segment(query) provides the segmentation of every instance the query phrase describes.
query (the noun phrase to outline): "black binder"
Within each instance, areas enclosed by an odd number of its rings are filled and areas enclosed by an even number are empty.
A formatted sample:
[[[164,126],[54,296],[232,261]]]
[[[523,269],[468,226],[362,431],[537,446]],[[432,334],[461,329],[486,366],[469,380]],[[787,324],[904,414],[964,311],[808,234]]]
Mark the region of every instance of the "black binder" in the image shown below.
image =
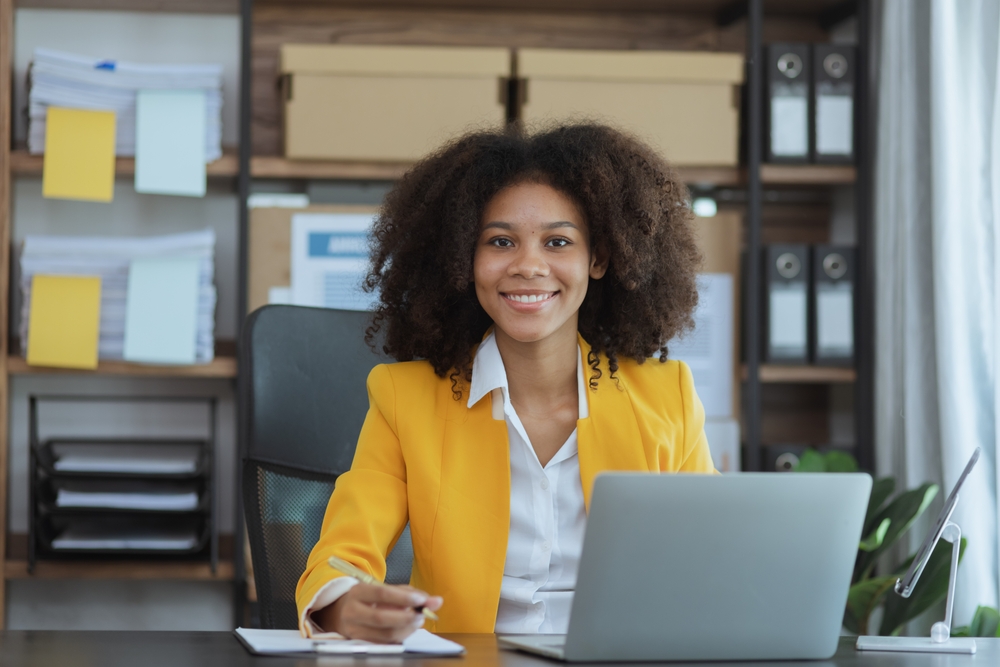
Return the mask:
[[[777,43],[766,46],[767,97],[765,125],[765,162],[804,163],[810,161],[810,123],[813,115],[811,111],[810,81],[811,73],[809,44]]]
[[[804,364],[809,360],[809,349],[808,329],[810,258],[808,246],[801,244],[775,244],[764,247],[764,283],[766,291],[763,301],[764,309],[764,344],[763,357],[766,362]]]
[[[835,365],[852,366],[854,359],[854,311],[855,256],[853,248],[844,246],[818,245],[813,248],[813,281],[810,336],[814,362],[819,365]]]
[[[856,60],[855,47],[834,44],[814,44],[813,49],[813,118],[812,147],[815,161],[822,163],[853,163],[855,154],[854,127],[855,72]]]
[[[765,461],[763,470],[766,472],[793,472],[799,462],[801,457],[809,447],[807,445],[789,444],[776,444],[765,447]]]

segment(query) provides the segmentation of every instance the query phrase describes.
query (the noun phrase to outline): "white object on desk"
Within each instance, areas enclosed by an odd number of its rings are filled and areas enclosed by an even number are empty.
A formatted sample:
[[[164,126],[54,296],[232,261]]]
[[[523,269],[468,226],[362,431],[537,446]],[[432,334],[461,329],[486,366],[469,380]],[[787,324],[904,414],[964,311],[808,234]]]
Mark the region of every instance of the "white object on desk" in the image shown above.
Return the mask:
[[[271,630],[241,628],[234,630],[238,637],[253,653],[263,655],[274,655],[304,653],[333,654],[395,654],[408,653],[432,655],[458,655],[466,651],[463,646],[433,634],[424,629],[419,629],[404,640],[402,644],[379,644],[358,640],[350,640],[345,638],[317,639],[303,638],[297,630]]]
[[[968,638],[951,638],[947,641],[942,643],[935,642],[929,637],[860,636],[857,641],[856,648],[860,651],[920,652],[935,653],[976,654],[976,644],[974,639]]]
[[[950,638],[950,632],[953,613],[954,595],[961,549],[961,528],[950,520],[959,499],[958,491],[978,460],[982,449],[977,447],[948,497],[933,529],[921,546],[904,578],[898,579],[894,587],[895,593],[905,598],[909,598],[925,568],[938,541],[942,539],[952,544],[952,549],[946,606],[945,619],[933,624],[929,638],[860,636],[856,644],[857,650],[881,651],[976,654],[976,640],[969,638]]]

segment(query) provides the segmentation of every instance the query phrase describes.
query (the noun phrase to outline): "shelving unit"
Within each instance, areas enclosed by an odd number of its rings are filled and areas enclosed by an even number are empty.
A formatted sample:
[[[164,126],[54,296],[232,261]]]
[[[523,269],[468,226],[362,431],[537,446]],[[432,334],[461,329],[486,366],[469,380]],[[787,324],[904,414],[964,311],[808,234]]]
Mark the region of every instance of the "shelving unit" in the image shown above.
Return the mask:
[[[214,573],[209,561],[124,560],[38,561],[29,574],[27,551],[27,535],[8,533],[8,474],[11,399],[10,378],[23,376],[110,377],[192,380],[204,379],[234,382],[237,375],[237,364],[232,342],[217,343],[216,357],[211,363],[188,366],[158,366],[116,361],[101,361],[96,370],[75,370],[29,366],[23,357],[10,352],[7,334],[0,336],[0,570],[0,628],[6,625],[6,581],[12,580],[66,579],[185,580],[233,582],[235,578],[232,536],[220,535],[220,559]],[[238,0],[0,0],[0,95],[5,101],[0,107],[0,247],[5,249],[0,255],[0,330],[8,331],[10,266],[12,229],[12,183],[14,178],[37,178],[42,175],[44,159],[12,145],[12,106],[11,102],[15,8],[30,8],[239,14]],[[235,149],[225,149],[223,157],[207,165],[207,176],[215,182],[229,181],[234,190],[240,173],[240,161]],[[118,157],[116,161],[116,176],[129,177],[135,173],[135,159]]]

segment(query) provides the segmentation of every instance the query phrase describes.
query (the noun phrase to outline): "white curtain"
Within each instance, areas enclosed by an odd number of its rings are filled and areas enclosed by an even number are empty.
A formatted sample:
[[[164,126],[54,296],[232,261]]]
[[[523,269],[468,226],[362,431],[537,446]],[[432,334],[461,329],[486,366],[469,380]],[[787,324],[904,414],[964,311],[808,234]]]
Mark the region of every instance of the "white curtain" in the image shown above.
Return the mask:
[[[997,495],[1000,394],[998,387],[1000,292],[1000,88],[997,81],[1000,40],[1000,0],[883,0],[880,15],[875,182],[876,342],[876,472],[897,477],[897,487],[912,488],[929,479],[943,485],[942,496],[950,490],[976,446],[983,447],[983,457],[965,486],[954,518],[969,541],[956,592],[955,624],[967,623],[978,604],[997,606],[999,540]],[[925,536],[915,529],[910,536],[910,552]]]

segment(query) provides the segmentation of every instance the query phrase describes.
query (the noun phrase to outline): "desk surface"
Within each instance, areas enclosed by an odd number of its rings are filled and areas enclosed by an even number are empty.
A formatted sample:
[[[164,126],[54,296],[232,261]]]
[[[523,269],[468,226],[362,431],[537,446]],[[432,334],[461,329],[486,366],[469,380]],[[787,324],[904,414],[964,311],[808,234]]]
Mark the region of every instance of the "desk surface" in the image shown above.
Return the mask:
[[[335,667],[339,665],[358,667],[550,667],[564,663],[537,658],[522,653],[498,649],[494,634],[445,635],[468,648],[465,657],[423,659],[388,657],[357,659],[349,657],[326,657],[315,659],[251,656],[231,633],[211,632],[0,631],[0,667],[72,667],[77,665],[89,667],[286,667]],[[978,653],[973,656],[890,653],[857,653],[852,639],[843,638],[835,657],[829,661],[775,662],[775,667],[951,667],[963,665],[1000,665],[1000,639],[977,639]],[[754,662],[753,667],[765,667],[772,663]],[[708,667],[709,663],[692,663],[701,667]],[[720,663],[729,667],[739,663]],[[679,667],[680,663],[667,663],[674,667]]]

